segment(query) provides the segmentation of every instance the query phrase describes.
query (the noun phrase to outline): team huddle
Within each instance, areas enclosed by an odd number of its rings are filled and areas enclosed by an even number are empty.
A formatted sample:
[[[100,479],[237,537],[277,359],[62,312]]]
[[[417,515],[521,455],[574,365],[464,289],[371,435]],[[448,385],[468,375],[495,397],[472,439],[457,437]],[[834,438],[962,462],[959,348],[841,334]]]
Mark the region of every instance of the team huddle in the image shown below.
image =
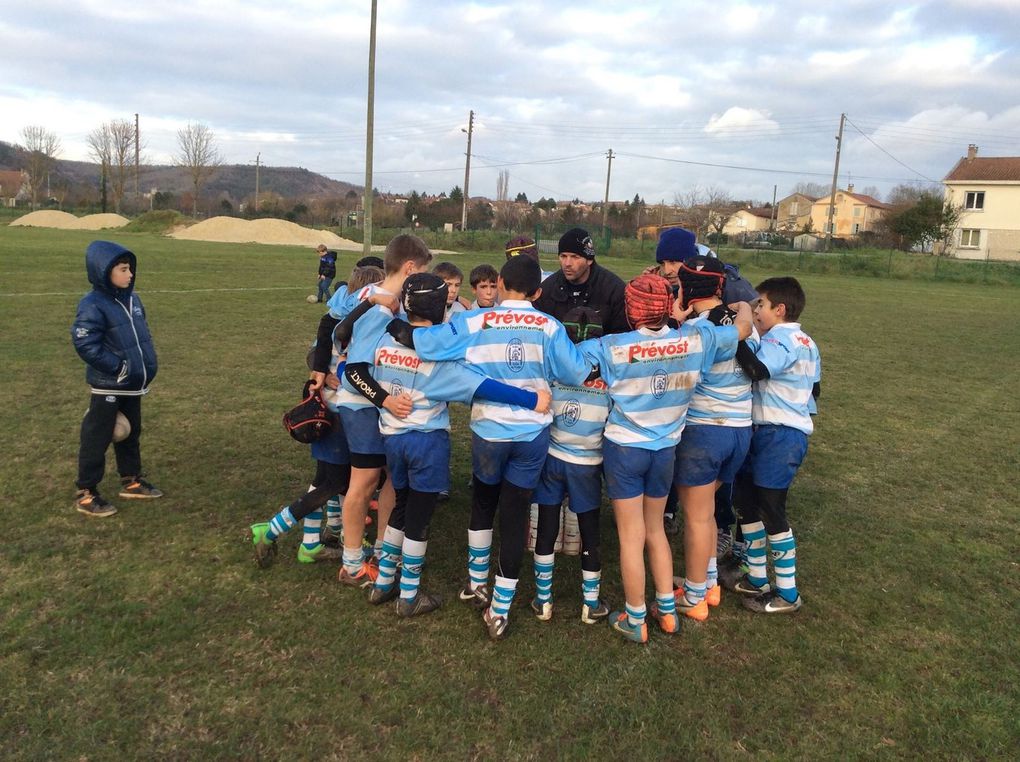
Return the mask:
[[[741,300],[729,302],[728,265],[699,251],[689,231],[666,230],[656,251],[659,264],[622,286],[622,293],[602,302],[591,285],[610,295],[618,278],[594,263],[594,248],[586,232],[575,228],[560,239],[561,273],[543,274],[533,241],[511,240],[501,270],[482,264],[469,276],[475,302],[458,298],[462,275],[454,265],[442,262],[430,271],[432,253],[415,235],[396,236],[380,261],[362,260],[329,300],[310,358],[311,387],[336,414],[336,425],[311,447],[318,466],[310,490],[250,531],[258,565],[272,563],[280,536],[302,524],[299,561],[338,560],[341,584],[366,589],[370,604],[393,602],[399,617],[421,616],[442,606],[442,598],[421,586],[431,518],[450,490],[450,402],[470,405],[472,473],[466,583],[456,596],[477,609],[492,640],[505,636],[525,554],[529,517],[534,515],[534,615],[545,622],[553,617],[552,583],[561,516],[569,510],[580,533],[583,623],[606,621],[629,641],[647,642],[649,615],[664,633],[679,633],[682,616],[702,622],[721,598],[720,579],[755,613],[786,613],[800,609],[794,537],[786,517],[786,494],[806,451],[821,378],[818,348],[796,322],[805,303],[803,291],[794,278],[769,278]],[[600,515],[604,489],[611,503],[619,537],[624,606],[613,612],[601,596]],[[716,492],[731,487],[739,537],[725,559],[717,559]],[[684,575],[676,576],[663,518],[669,495],[677,495],[684,511]],[[365,525],[376,494],[378,533],[374,546],[365,542]],[[654,603],[646,608],[646,559],[654,585]],[[766,552],[773,558],[774,583],[768,581]],[[500,545],[492,549],[496,520]]]

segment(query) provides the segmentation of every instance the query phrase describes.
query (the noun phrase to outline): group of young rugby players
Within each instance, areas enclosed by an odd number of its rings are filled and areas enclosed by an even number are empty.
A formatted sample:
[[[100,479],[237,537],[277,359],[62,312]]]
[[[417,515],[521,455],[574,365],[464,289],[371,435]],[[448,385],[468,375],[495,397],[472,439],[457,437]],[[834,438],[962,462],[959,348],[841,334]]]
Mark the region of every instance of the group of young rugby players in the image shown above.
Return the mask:
[[[534,243],[519,239],[509,242],[501,270],[482,264],[469,273],[474,302],[459,298],[463,274],[449,262],[431,266],[432,254],[420,238],[401,234],[388,243],[383,259],[363,258],[329,300],[310,358],[311,383],[338,417],[339,426],[311,447],[318,466],[310,488],[265,522],[250,527],[258,565],[270,565],[280,536],[304,523],[298,561],[339,560],[339,582],[366,589],[370,604],[394,602],[399,617],[422,615],[441,607],[442,599],[421,586],[431,517],[450,489],[450,401],[470,405],[472,472],[467,581],[457,597],[480,611],[490,638],[504,638],[519,582],[532,503],[538,504],[533,563],[536,589],[530,608],[542,622],[553,616],[554,547],[564,503],[575,514],[581,542],[582,621],[590,625],[607,619],[614,630],[633,642],[647,642],[649,614],[663,633],[679,633],[682,617],[702,622],[721,599],[720,578],[755,613],[785,613],[799,610],[795,540],[786,517],[786,494],[806,451],[820,380],[818,348],[797,322],[806,298],[795,278],[769,278],[757,286],[754,301],[725,302],[728,266],[698,250],[693,233],[680,228],[664,231],[656,255],[660,264],[628,282],[622,294],[628,330],[608,331],[606,310],[581,304],[558,319],[534,307],[545,279]],[[601,597],[600,516],[604,485],[618,529],[624,605],[613,613]],[[743,539],[726,559],[717,559],[716,492],[730,489]],[[684,515],[684,575],[676,578],[663,516],[670,493],[678,496]],[[560,258],[581,255],[595,257],[587,232],[573,229],[560,242]],[[363,541],[372,496],[376,494],[378,535],[373,547]],[[654,603],[646,609],[646,558],[654,585]],[[492,576],[493,537],[497,519],[499,542]],[[767,578],[767,550],[773,558],[774,584]]]

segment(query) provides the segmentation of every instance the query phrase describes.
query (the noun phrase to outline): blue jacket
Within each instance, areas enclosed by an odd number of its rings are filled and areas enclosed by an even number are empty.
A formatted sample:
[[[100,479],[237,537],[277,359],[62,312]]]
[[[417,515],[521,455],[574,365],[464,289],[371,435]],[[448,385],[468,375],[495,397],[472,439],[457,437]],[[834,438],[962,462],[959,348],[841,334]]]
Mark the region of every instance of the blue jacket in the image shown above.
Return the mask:
[[[141,301],[133,292],[135,278],[126,288],[116,289],[110,281],[109,274],[116,260],[124,256],[129,258],[132,274],[137,274],[137,262],[134,254],[118,244],[106,241],[93,241],[86,250],[86,270],[93,290],[81,299],[71,331],[72,342],[78,354],[86,363],[86,379],[94,392],[121,395],[144,395],[157,372],[157,358]]]

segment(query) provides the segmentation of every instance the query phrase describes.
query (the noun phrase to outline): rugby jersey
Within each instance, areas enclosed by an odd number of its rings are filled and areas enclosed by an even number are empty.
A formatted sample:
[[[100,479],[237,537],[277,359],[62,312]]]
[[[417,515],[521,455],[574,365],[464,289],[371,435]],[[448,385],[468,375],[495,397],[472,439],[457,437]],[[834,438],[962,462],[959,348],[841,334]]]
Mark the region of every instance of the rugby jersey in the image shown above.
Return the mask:
[[[380,409],[379,427],[382,435],[397,435],[411,430],[418,431],[449,430],[448,402],[461,402],[469,404],[479,386],[486,380],[484,376],[460,362],[435,362],[422,360],[415,351],[399,343],[388,334],[384,334],[376,346],[372,363],[372,375],[376,382],[391,395],[409,394],[413,404],[412,412],[404,419],[397,418],[384,408]]]
[[[385,333],[385,329],[394,316],[388,309],[376,304],[354,323],[346,361],[351,364],[364,362],[371,363],[374,358],[375,347],[379,340]],[[374,408],[374,405],[357,392],[345,377],[341,376],[341,386],[336,396],[337,405],[351,409]],[[355,294],[348,296],[339,307],[342,321],[359,303],[377,293],[393,296],[391,292],[382,288],[377,284],[370,284]],[[331,305],[330,312],[335,315],[334,309]],[[406,318],[406,314],[401,313],[399,317]]]
[[[816,344],[801,328],[799,323],[790,322],[775,325],[763,336],[756,356],[768,369],[771,378],[756,383],[753,394],[753,411],[752,416],[754,424],[777,424],[797,429],[809,435],[813,432],[813,422],[811,417],[814,407],[812,392],[813,383],[820,382],[821,372],[821,360]]]
[[[522,300],[507,300],[497,307],[454,314],[449,323],[414,330],[414,342],[419,358],[432,361],[464,360],[485,376],[519,388],[549,391],[550,380],[571,384],[582,384],[590,371],[590,364],[570,340],[559,321],[533,308],[530,302]],[[501,403],[476,400],[472,407],[470,427],[474,433],[488,441],[531,441],[552,422],[552,415]]]
[[[734,326],[719,326],[703,321],[695,324],[683,324],[678,330],[665,326],[657,330],[642,328],[627,333],[602,336],[591,355],[599,362],[612,404],[605,429],[605,438],[619,445],[658,450],[677,445],[684,427],[688,406],[702,374],[710,370],[713,364],[734,357],[739,333]]]
[[[713,425],[733,427],[744,427],[752,425],[752,382],[740,366],[734,356],[716,363],[706,372],[696,387],[687,412],[687,425]],[[756,352],[760,343],[757,331],[752,326],[752,335],[745,340],[752,352]],[[712,325],[705,311],[697,319],[686,321],[690,325],[705,322]]]
[[[602,442],[610,405],[605,381],[599,378],[578,385],[569,385],[553,383],[551,387],[553,423],[550,432],[550,454],[566,462],[585,465],[596,465],[602,462]],[[592,339],[577,345],[583,355],[597,340]]]

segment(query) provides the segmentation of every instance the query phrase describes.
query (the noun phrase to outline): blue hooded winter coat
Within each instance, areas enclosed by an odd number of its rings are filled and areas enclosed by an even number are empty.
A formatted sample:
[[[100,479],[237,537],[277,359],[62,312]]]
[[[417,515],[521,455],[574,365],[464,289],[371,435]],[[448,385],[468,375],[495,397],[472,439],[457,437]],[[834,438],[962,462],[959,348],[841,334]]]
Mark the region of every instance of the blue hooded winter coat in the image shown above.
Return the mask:
[[[117,243],[106,241],[94,241],[86,249],[86,271],[93,290],[81,299],[71,331],[71,338],[77,352],[86,364],[86,379],[93,392],[120,395],[144,395],[157,372],[157,358],[141,301],[133,292],[135,277],[126,288],[115,288],[108,277],[114,264],[121,257],[128,257],[132,274],[137,275],[136,255]]]

